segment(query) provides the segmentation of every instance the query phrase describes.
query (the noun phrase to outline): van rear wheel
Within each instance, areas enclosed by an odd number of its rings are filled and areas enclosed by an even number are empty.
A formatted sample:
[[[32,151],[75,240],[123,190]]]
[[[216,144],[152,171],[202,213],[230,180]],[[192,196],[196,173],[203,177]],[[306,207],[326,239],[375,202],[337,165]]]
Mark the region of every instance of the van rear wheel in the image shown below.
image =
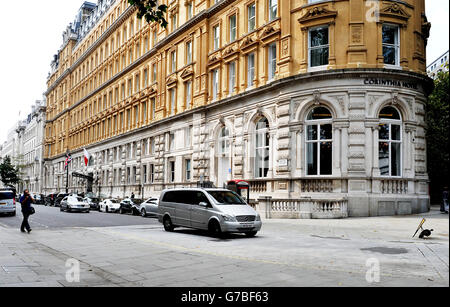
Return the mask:
[[[170,217],[165,217],[163,221],[164,229],[169,232],[172,232],[174,230],[174,226],[173,225]]]

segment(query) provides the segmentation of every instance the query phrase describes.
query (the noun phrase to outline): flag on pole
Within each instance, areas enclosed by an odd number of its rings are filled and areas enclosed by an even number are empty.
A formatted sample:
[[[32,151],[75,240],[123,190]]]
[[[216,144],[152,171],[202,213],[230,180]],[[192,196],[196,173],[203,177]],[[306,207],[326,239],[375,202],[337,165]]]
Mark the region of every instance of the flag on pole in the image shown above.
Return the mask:
[[[88,166],[89,161],[91,156],[90,156],[89,152],[85,149],[84,150],[84,161],[86,166]]]
[[[72,159],[69,153],[67,156],[66,154],[66,157],[64,169],[66,170],[70,162],[72,162]]]

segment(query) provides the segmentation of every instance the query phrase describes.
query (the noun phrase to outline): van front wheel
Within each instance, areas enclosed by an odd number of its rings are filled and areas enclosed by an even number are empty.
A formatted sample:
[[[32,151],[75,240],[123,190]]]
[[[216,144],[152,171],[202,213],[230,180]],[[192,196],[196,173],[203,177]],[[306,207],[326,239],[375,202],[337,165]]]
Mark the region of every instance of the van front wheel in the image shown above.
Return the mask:
[[[222,233],[220,225],[217,221],[213,220],[214,221],[211,221],[208,228],[210,233],[214,236],[217,237],[221,237],[222,235]]]
[[[172,232],[174,229],[174,227],[170,218],[171,217],[165,217],[163,221],[164,229],[169,232]]]
[[[248,237],[252,237],[256,236],[257,232],[256,231],[254,232],[248,232],[244,234]]]

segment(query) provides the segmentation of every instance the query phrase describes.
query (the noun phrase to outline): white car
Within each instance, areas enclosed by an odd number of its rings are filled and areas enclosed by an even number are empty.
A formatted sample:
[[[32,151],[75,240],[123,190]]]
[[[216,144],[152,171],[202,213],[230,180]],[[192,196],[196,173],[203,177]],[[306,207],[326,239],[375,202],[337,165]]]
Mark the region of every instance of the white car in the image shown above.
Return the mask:
[[[134,207],[133,208],[134,211],[139,212],[142,217],[151,216],[158,216],[158,209],[159,197],[151,197],[144,202],[138,206]]]
[[[118,212],[120,208],[120,203],[118,200],[114,199],[106,199],[100,203],[100,206],[99,211],[102,212]]]
[[[60,208],[60,212],[65,210],[68,212],[76,211],[81,212],[85,212],[89,213],[90,212],[90,208],[89,204],[86,204],[81,197],[75,196],[66,196],[61,202]]]

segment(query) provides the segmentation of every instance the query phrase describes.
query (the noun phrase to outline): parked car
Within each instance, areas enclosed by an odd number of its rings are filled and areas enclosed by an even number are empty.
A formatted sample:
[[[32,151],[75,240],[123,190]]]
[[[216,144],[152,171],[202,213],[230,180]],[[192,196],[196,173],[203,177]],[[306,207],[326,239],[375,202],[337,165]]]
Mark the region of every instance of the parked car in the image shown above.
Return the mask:
[[[64,193],[60,193],[56,195],[55,202],[54,203],[55,207],[59,207],[61,203],[61,202],[65,197],[71,195],[69,194]]]
[[[139,205],[135,205],[132,209],[134,214],[138,215],[139,213],[142,217],[151,216],[158,216],[158,207],[159,197],[151,197],[144,202]]]
[[[15,191],[11,189],[0,189],[0,214],[8,214],[12,216],[16,216],[16,198]]]
[[[60,206],[60,211],[64,211],[65,210],[69,212],[76,211],[81,212],[85,212],[89,213],[90,212],[90,208],[89,204],[85,203],[82,198],[74,195],[70,195],[72,196],[67,196],[61,201]]]
[[[119,211],[121,214],[130,213],[133,215],[138,215],[140,214],[138,210],[137,212],[134,208],[140,206],[141,203],[143,203],[143,200],[139,199],[125,198],[127,199],[122,200],[120,204],[120,208]]]
[[[45,199],[45,206],[54,206],[55,204],[57,194],[55,193],[50,193],[52,194],[48,194],[44,199]]]
[[[41,205],[45,204],[45,200],[43,195],[41,194],[32,194],[33,199],[35,200],[35,204],[39,204]]]
[[[95,197],[86,197],[82,200],[86,203],[90,205],[90,209],[93,210],[99,210],[100,207],[99,202],[100,204],[100,199]]]
[[[116,199],[106,199],[100,203],[100,207],[99,211],[102,212],[118,212],[120,208],[120,202]]]
[[[195,189],[177,189],[165,190],[162,192],[158,206],[159,222],[163,223],[164,227],[166,231],[172,231],[177,227],[185,227],[206,230],[219,237],[222,233],[243,233],[249,237],[255,236],[262,226],[260,215],[241,198],[237,193],[224,189],[205,189],[197,188]]]

